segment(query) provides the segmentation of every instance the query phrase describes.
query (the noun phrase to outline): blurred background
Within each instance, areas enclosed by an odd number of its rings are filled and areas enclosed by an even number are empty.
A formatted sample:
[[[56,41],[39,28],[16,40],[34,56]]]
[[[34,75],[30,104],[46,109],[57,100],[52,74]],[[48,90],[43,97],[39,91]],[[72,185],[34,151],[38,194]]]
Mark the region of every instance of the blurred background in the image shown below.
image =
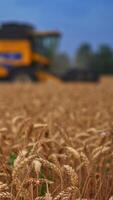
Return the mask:
[[[98,80],[101,75],[113,75],[113,7],[113,0],[88,0],[84,1],[70,0],[26,0],[5,0],[0,2],[0,22],[1,26],[0,31],[0,80],[39,80],[58,79],[66,81],[86,80]]]

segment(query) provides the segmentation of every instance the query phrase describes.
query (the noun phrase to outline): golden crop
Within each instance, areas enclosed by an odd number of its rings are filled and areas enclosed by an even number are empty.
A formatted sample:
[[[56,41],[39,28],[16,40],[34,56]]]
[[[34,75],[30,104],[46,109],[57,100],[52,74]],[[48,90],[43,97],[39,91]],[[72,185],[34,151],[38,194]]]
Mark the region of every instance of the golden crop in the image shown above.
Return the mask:
[[[96,84],[90,83],[83,84],[79,83],[76,84],[72,83],[68,84],[58,83],[21,84],[1,84],[0,87],[0,199],[23,200],[97,200],[112,200],[113,190],[113,80],[106,80]]]

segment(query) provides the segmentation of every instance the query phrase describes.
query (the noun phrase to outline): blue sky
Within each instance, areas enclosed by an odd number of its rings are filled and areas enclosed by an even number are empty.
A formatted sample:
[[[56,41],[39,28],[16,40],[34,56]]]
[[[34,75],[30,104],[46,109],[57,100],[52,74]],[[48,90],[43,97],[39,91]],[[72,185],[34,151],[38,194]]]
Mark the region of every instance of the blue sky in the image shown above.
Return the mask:
[[[63,35],[61,45],[61,50],[68,52],[73,55],[79,45],[83,42],[90,42],[94,49],[102,43],[106,43],[111,45],[113,48],[113,0],[4,0],[0,2],[0,22],[9,21],[16,21],[16,20],[20,21],[29,22],[33,23],[37,28],[44,30],[48,30],[52,29],[61,31]]]

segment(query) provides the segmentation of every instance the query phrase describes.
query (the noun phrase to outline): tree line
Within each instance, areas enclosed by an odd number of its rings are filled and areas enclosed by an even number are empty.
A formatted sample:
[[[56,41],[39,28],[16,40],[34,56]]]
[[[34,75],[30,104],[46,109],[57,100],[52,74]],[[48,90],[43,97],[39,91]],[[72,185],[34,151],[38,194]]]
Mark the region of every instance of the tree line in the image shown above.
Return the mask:
[[[76,54],[75,54],[73,59],[71,59],[69,55],[66,53],[58,53],[54,56],[53,63],[53,70],[58,73],[63,73],[71,67],[77,68],[80,69],[92,69],[102,74],[113,74],[113,49],[108,45],[104,44],[100,45],[96,51],[93,51],[93,50],[90,44],[86,43],[83,44],[82,43],[78,49],[77,48]]]

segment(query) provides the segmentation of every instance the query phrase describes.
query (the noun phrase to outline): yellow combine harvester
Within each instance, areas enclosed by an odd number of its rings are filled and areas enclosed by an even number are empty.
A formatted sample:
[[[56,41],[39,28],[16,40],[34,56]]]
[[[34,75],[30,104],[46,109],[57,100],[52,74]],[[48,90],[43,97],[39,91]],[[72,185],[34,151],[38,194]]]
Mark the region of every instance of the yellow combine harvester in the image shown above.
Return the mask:
[[[35,28],[30,25],[26,24],[12,23],[5,23],[0,26],[0,80],[12,80],[10,81],[18,80],[22,81],[31,80],[40,80],[44,81],[49,80],[57,80],[57,78],[50,73],[49,72],[49,67],[51,63],[51,60],[57,48],[58,42],[60,37],[60,33],[58,32],[39,32],[35,30]]]

